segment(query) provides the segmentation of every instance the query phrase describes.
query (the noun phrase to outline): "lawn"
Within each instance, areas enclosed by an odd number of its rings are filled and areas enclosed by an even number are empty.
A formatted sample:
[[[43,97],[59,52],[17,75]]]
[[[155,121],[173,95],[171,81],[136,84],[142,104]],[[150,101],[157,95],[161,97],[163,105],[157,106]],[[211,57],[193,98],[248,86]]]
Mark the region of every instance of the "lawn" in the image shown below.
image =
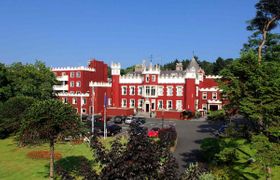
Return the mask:
[[[9,139],[0,140],[0,179],[10,180],[25,179],[31,180],[44,179],[48,179],[49,167],[49,160],[37,159],[31,159],[26,156],[27,153],[34,150],[50,150],[47,144],[39,146],[30,147],[26,147],[22,148],[18,147],[16,141],[12,138],[7,138]],[[73,157],[79,156],[83,156],[89,159],[93,159],[92,154],[93,154],[90,149],[86,144],[73,145],[68,142],[63,144],[59,143],[55,144],[55,150],[61,153],[63,158],[72,156]]]

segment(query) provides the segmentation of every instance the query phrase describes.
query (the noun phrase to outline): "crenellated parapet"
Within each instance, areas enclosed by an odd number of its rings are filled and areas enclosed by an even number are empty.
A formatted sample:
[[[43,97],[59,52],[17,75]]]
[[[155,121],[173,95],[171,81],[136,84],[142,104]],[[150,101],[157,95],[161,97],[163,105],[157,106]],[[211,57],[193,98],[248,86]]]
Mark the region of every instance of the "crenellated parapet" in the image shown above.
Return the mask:
[[[120,77],[120,83],[124,84],[126,83],[130,84],[131,83],[135,83],[139,84],[143,82],[143,77],[139,74],[135,75],[127,74],[129,75],[124,75]]]
[[[144,68],[143,72],[141,73],[144,74],[160,74],[160,69],[159,65],[155,65],[155,66],[150,65],[149,67]]]
[[[116,63],[112,62],[111,65],[111,74],[114,75],[120,75],[121,65],[120,63]]]
[[[204,77],[207,79],[221,79],[222,77],[223,76],[215,75],[208,75]]]
[[[112,87],[112,84],[107,82],[94,82],[92,80],[89,84],[90,87]]]
[[[57,96],[62,97],[89,97],[89,93],[56,93]]]
[[[211,92],[216,91],[222,91],[217,87],[212,87],[210,88],[200,88],[199,91]]]
[[[84,66],[81,66],[77,67],[55,67],[50,70],[55,71],[89,71],[93,72],[97,71],[93,68],[89,68]]]
[[[185,79],[184,76],[180,75],[173,76],[169,75],[163,75],[158,78],[158,83],[161,84],[183,84],[185,83]]]

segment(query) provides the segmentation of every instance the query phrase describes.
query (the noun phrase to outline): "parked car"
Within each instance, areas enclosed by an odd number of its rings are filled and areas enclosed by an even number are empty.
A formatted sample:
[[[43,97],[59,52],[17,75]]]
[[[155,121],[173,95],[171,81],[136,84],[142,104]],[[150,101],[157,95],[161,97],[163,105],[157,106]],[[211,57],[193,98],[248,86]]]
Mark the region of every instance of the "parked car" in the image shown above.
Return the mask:
[[[125,123],[128,124],[132,123],[133,121],[133,117],[128,117],[125,119]]]
[[[148,137],[158,137],[159,136],[159,132],[160,128],[159,127],[156,127],[152,128],[152,129],[148,131]]]
[[[134,121],[140,125],[146,123],[146,118],[141,116],[136,116],[138,117],[134,117],[132,118],[133,120]]]
[[[115,123],[120,124],[124,122],[126,118],[126,116],[117,116],[113,117],[114,124]]]
[[[118,126],[120,125],[113,124],[109,124],[111,125],[107,125],[107,134],[108,136],[112,136],[121,132],[122,131],[122,127]],[[97,131],[96,133],[101,136],[104,135],[104,127],[96,129]]]

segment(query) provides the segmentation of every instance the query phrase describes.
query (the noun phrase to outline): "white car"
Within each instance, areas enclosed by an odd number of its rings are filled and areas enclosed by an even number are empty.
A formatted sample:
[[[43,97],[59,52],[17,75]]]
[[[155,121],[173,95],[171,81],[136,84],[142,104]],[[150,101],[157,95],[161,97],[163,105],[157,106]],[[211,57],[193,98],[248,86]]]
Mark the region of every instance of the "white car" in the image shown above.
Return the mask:
[[[128,124],[132,123],[133,119],[133,117],[128,117],[125,119],[125,123]]]

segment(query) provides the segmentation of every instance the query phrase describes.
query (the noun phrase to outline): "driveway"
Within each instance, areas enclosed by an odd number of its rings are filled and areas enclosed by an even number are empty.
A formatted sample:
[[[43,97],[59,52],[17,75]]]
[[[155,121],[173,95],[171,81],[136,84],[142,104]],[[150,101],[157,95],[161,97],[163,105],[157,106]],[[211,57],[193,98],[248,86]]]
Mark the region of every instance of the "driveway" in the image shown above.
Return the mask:
[[[199,154],[200,144],[203,139],[209,137],[213,137],[212,133],[211,133],[213,129],[217,129],[218,125],[209,124],[205,119],[196,119],[192,120],[165,120],[164,124],[166,125],[171,124],[175,125],[177,130],[178,138],[176,149],[174,153],[174,155],[179,165],[179,171],[180,173],[184,172],[185,168],[187,167],[188,163],[199,161],[200,156]],[[161,127],[162,122],[161,121],[161,120],[152,119],[148,119],[146,124]]]

